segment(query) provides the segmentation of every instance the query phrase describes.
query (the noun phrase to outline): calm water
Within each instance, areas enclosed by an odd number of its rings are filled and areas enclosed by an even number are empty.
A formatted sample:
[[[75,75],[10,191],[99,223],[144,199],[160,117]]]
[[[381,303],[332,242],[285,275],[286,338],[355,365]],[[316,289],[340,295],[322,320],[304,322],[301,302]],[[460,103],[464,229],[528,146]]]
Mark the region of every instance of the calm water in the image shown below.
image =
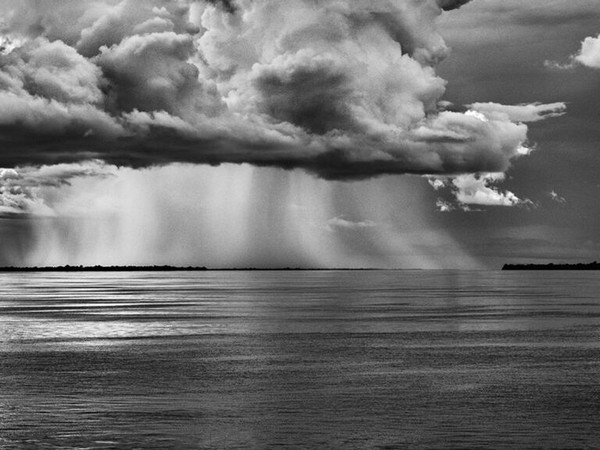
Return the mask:
[[[600,447],[600,272],[576,272],[328,271],[324,272],[218,272],[67,274],[0,274],[0,448],[64,449],[139,448],[455,448],[476,447],[581,448]]]

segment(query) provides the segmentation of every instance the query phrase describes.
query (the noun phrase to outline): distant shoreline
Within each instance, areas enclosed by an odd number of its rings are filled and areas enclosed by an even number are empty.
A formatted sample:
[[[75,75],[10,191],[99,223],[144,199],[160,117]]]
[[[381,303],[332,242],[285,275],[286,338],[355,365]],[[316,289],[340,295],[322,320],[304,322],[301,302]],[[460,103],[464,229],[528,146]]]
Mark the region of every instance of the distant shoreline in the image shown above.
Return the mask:
[[[276,268],[258,268],[254,267],[240,268],[216,268],[212,269],[202,266],[194,266],[182,267],[165,265],[163,266],[116,266],[74,266],[67,265],[63,266],[22,267],[7,266],[9,267],[0,267],[0,272],[142,272],[162,272],[185,271],[325,271],[329,270],[350,271],[390,270],[394,269],[361,268],[294,268],[290,267]]]
[[[505,264],[502,268],[502,270],[600,270],[600,263],[595,261],[591,263],[586,263],[566,264],[562,263],[556,264],[552,263],[546,264]]]
[[[98,265],[94,266],[76,266],[64,265],[66,266],[19,267],[10,266],[8,267],[0,267],[0,272],[113,272],[136,271],[204,271],[209,270],[205,267],[199,267],[195,266],[185,267],[178,267],[165,265],[163,266],[102,266]]]
[[[193,271],[221,272],[226,271],[367,271],[426,270],[417,268],[411,269],[385,268],[345,268],[341,267],[323,268],[281,267],[271,268],[249,267],[221,268],[208,268],[204,266],[172,266],[168,265],[138,266],[74,266],[66,265],[64,266],[26,266],[22,267],[8,266],[0,266],[0,273],[11,272],[160,272]],[[504,264],[501,270],[506,271],[549,270],[600,270],[600,263],[595,261],[591,263],[561,264],[552,263],[546,264]]]

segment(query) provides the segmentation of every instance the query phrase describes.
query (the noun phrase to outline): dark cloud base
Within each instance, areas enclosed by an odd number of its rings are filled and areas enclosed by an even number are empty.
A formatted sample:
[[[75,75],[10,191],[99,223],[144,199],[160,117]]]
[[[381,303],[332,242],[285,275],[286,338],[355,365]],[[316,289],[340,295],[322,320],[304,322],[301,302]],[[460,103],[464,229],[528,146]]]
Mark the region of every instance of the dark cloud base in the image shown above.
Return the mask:
[[[143,167],[180,162],[203,164],[244,163],[288,169],[301,168],[328,179],[364,178],[384,174],[455,174],[506,170],[526,140],[527,127],[493,105],[478,115],[464,109],[438,106],[445,89],[445,82],[435,74],[436,65],[449,53],[434,24],[441,11],[455,9],[467,2],[463,0],[409,2],[331,1],[296,0],[292,2],[261,0],[190,2],[149,0],[96,3],[89,9],[66,0],[52,9],[38,2],[8,2],[1,10],[7,17],[0,68],[0,168],[77,162],[94,159],[121,166]]]

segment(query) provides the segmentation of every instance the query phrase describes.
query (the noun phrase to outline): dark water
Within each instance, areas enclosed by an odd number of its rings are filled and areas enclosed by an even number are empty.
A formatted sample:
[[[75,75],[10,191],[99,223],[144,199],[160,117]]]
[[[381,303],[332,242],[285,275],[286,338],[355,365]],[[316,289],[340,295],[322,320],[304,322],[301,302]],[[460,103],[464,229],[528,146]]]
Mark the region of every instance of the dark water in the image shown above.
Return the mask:
[[[255,272],[60,274],[0,274],[0,448],[94,449],[99,448],[463,448],[600,448],[600,272],[483,272],[402,271],[332,272]]]

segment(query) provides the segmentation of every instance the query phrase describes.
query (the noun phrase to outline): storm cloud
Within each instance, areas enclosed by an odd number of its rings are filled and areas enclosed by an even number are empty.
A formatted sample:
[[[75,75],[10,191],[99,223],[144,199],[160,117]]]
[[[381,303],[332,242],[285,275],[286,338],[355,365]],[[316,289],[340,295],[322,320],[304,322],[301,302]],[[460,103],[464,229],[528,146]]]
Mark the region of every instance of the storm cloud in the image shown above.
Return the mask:
[[[505,172],[513,159],[526,153],[527,127],[523,122],[562,114],[565,104],[507,106],[479,103],[460,113],[440,107],[446,83],[434,70],[450,52],[435,27],[436,18],[444,11],[460,8],[465,0],[385,1],[244,0],[200,2],[165,0],[82,1],[64,0],[50,2],[8,0],[1,4],[0,105],[0,166],[8,168],[98,160],[121,166],[142,167],[180,162],[207,164],[240,163],[287,168],[302,168],[328,179],[357,179],[383,174],[455,174]]]

